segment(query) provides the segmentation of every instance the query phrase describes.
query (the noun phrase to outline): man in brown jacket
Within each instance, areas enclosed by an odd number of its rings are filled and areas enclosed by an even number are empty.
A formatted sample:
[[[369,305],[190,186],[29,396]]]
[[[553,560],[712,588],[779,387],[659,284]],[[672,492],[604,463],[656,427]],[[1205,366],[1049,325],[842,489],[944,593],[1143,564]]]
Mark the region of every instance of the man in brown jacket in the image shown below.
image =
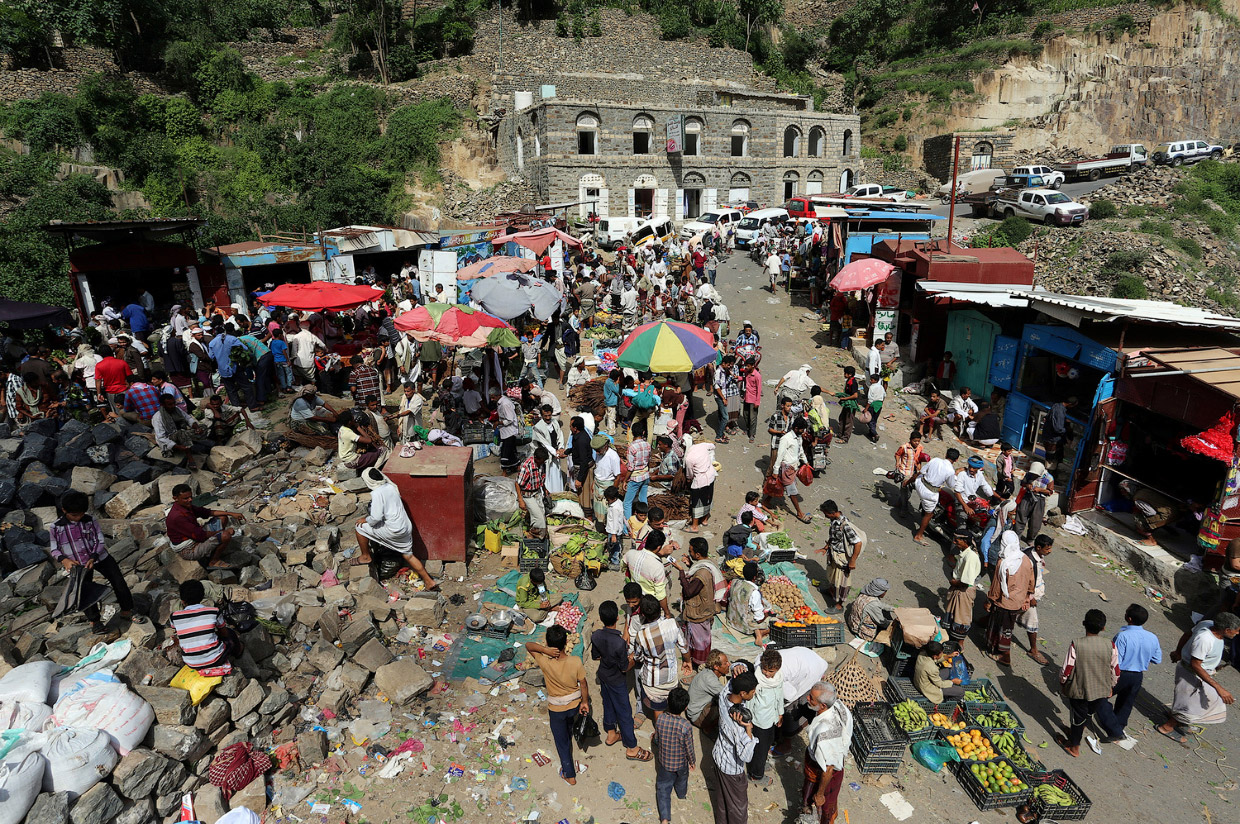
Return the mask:
[[[1000,541],[1000,554],[985,606],[990,615],[990,622],[987,641],[989,656],[1004,667],[1011,667],[1011,649],[1013,629],[1018,616],[1029,608],[1035,588],[1034,570],[1030,558],[1021,551],[1016,533],[1009,530],[1002,533]]]
[[[1086,613],[1083,623],[1087,635],[1073,641],[1068,650],[1060,676],[1061,685],[1070,709],[1070,723],[1067,737],[1056,734],[1056,742],[1070,755],[1078,757],[1085,727],[1100,705],[1109,699],[1119,677],[1119,662],[1118,653],[1112,641],[1101,636],[1106,624],[1105,613],[1092,608]]]
[[[671,563],[678,569],[683,600],[683,618],[686,624],[692,666],[695,671],[706,664],[711,651],[711,630],[719,605],[716,599],[717,583],[723,581],[721,572],[708,560],[709,546],[705,538],[693,538],[690,542],[688,555],[682,560],[672,559]]]

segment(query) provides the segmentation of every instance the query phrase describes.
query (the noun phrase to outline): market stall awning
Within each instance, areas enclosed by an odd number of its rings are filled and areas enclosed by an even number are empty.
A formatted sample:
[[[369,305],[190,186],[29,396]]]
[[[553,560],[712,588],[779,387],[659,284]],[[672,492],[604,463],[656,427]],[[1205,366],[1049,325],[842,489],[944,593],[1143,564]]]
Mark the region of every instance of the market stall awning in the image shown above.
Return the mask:
[[[1240,354],[1220,347],[1199,347],[1141,351],[1140,356],[1166,369],[1146,374],[1165,376],[1180,373],[1240,401]]]
[[[557,238],[573,248],[582,248],[581,241],[557,229],[547,228],[496,237],[492,242],[496,245],[502,245],[508,242],[513,242],[530,249],[537,254],[542,254]]]
[[[4,323],[14,329],[43,328],[54,326],[71,326],[72,318],[69,309],[37,303],[16,301],[0,298],[0,323]]]
[[[480,278],[486,278],[497,274],[509,272],[529,272],[536,267],[537,261],[531,258],[523,258],[501,255],[497,255],[473,263],[458,270],[456,274],[457,281],[465,281]]]
[[[1026,284],[1013,284],[1009,285],[965,282],[957,283],[919,280],[916,285],[918,289],[938,298],[944,298],[986,306],[1009,308],[1022,308],[1028,306],[1028,300],[1015,294],[1028,288]]]
[[[540,278],[518,272],[510,272],[479,280],[471,291],[471,299],[488,312],[504,320],[510,320],[527,312],[542,321],[548,320],[562,301],[562,295],[555,287]]]
[[[1038,290],[1026,290],[1016,294],[1028,299],[1030,307],[1077,327],[1085,320],[1102,321],[1130,320],[1138,322],[1161,323],[1231,330],[1240,330],[1240,319],[1208,312],[1196,307],[1182,306],[1172,302],[1060,294]]]
[[[258,298],[265,305],[312,311],[347,310],[381,298],[384,293],[382,289],[364,285],[342,284],[320,281],[308,283],[290,283],[282,284]]]
[[[433,303],[401,313],[394,321],[397,330],[409,332],[415,339],[423,342],[431,340],[449,344],[478,348],[486,345],[519,346],[520,342],[511,326],[502,320],[487,313],[468,306]]]

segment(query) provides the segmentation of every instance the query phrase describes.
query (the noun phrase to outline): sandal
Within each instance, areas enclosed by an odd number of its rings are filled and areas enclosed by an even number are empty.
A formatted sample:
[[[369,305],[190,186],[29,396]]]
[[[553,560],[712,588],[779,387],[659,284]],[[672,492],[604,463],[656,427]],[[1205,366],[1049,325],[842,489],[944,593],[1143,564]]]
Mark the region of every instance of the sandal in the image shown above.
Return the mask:
[[[1178,729],[1175,729],[1171,731],[1163,731],[1158,725],[1154,725],[1157,732],[1183,746],[1187,746],[1187,737],[1180,733]]]
[[[1039,651],[1037,653],[1030,651],[1026,655],[1040,665],[1045,666],[1051,663],[1049,658]]]
[[[1069,755],[1073,757],[1079,757],[1068,752],[1069,744],[1065,736],[1057,733],[1054,737],[1055,743]]]
[[[650,761],[653,757],[650,752],[639,747],[637,754],[628,754],[626,751],[626,760],[644,762]]]
[[[372,563],[372,559],[362,559],[360,556],[349,560],[348,567],[366,566]]]
[[[812,518],[809,516],[798,516],[799,521],[805,524],[809,524],[812,522]]]

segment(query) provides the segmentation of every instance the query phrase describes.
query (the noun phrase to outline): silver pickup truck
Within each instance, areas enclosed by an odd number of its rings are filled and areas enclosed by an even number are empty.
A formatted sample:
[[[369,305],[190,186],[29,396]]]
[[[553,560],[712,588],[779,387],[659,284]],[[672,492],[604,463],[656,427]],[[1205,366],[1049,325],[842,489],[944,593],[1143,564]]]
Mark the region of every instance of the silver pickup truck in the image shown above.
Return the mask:
[[[1083,224],[1090,214],[1087,206],[1073,201],[1067,195],[1055,190],[1043,188],[1033,188],[1018,191],[1002,193],[993,205],[994,212],[1003,218],[1017,216],[1039,221],[1049,226],[1070,226]]]

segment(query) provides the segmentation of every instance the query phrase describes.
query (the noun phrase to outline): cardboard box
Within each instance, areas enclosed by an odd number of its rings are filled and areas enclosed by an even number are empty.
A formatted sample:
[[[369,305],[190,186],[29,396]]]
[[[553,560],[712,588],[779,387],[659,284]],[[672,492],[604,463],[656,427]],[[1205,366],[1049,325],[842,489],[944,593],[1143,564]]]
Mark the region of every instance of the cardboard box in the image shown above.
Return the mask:
[[[519,565],[519,552],[520,548],[519,544],[514,543],[502,545],[500,553],[501,557],[501,567],[505,569],[517,569]]]

